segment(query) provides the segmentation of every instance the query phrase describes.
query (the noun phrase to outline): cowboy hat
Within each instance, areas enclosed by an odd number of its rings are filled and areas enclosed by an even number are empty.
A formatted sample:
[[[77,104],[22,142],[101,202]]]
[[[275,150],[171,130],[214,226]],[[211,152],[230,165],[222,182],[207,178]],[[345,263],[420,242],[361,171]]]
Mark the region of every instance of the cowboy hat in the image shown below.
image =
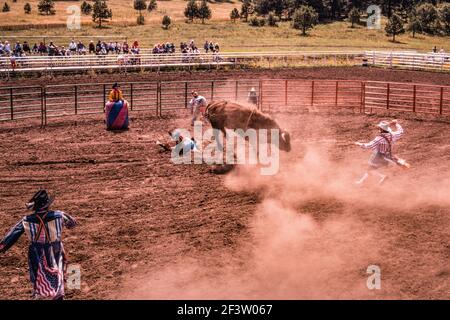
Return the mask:
[[[26,205],[27,209],[31,210],[40,211],[46,209],[53,203],[54,199],[53,197],[50,197],[46,190],[42,189],[38,190]]]
[[[387,121],[383,121],[379,122],[376,126],[384,131],[388,132],[392,131],[391,130],[389,126],[389,122]]]

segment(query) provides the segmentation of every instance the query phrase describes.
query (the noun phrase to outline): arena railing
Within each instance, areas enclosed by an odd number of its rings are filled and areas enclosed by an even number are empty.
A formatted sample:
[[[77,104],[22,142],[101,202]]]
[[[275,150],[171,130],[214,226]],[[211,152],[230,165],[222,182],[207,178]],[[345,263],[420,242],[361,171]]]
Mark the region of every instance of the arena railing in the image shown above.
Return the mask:
[[[334,58],[335,60],[344,58],[348,60],[363,56],[365,52],[359,51],[351,51],[347,52],[333,51],[301,52],[290,51],[286,52],[251,52],[207,53],[165,54],[131,54],[87,55],[59,56],[32,56],[18,57],[14,58],[15,65],[14,67],[10,57],[0,57],[0,72],[4,73],[15,72],[50,71],[57,71],[110,69],[121,68],[126,69],[140,67],[160,67],[181,66],[204,65],[239,64],[254,60],[269,59],[267,60],[298,58],[306,59],[311,58],[315,59],[327,57]]]
[[[127,82],[120,84],[125,98],[129,101],[130,113],[149,112],[158,117],[179,110],[187,110],[193,89],[210,100],[227,100],[248,103],[249,92],[254,89],[257,95],[257,108],[265,112],[300,112],[306,109],[310,111],[350,109],[354,112],[371,113],[380,111],[411,112],[419,114],[432,114],[438,116],[450,116],[450,87],[437,85],[371,81],[347,80],[256,79],[247,79],[231,80],[224,79],[220,80]],[[49,119],[70,116],[81,116],[91,114],[102,114],[112,83],[81,83],[58,85],[14,87],[0,87],[0,121],[6,121],[33,118],[40,119],[42,126],[46,125]]]
[[[420,70],[429,70],[450,72],[450,55],[447,53],[436,53],[432,52],[428,53],[396,52],[394,51],[390,52],[380,51],[367,51],[365,54],[365,58],[369,65],[393,68]]]

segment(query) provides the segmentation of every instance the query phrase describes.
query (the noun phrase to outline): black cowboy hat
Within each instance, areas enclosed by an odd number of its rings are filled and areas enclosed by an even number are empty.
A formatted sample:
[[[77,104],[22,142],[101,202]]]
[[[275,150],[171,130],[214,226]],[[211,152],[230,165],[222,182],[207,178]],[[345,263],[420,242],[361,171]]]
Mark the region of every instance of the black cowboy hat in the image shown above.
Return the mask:
[[[40,211],[46,209],[51,205],[54,200],[54,198],[49,196],[49,195],[46,190],[40,189],[42,190],[37,191],[34,195],[29,201],[26,205],[29,210]]]
[[[113,84],[112,88],[115,89],[119,87],[120,87],[120,86],[117,82]]]

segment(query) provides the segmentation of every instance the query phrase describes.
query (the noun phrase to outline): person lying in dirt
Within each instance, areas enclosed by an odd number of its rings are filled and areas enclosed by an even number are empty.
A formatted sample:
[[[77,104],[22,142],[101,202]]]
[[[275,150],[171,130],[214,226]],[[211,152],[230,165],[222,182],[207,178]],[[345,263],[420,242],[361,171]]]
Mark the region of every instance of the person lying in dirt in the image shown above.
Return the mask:
[[[359,185],[363,184],[370,174],[376,174],[380,179],[377,183],[382,184],[388,176],[382,172],[383,168],[387,167],[390,162],[407,168],[410,166],[404,159],[401,159],[393,155],[392,150],[393,145],[403,136],[404,130],[397,120],[393,120],[391,121],[382,121],[376,125],[379,129],[379,133],[370,143],[355,142],[355,144],[365,149],[371,149],[373,152],[369,160],[369,167],[365,174],[355,183]],[[389,127],[393,125],[397,126],[395,132]]]
[[[194,151],[192,152],[196,152],[200,151],[198,150],[196,142],[194,138],[186,139],[182,136],[180,131],[176,129],[177,130],[170,131],[168,132],[170,136],[172,139],[172,141],[168,143],[163,143],[159,141],[156,141],[156,144],[160,146],[162,151],[171,151],[175,149],[176,147],[179,151],[179,155],[181,156],[188,153],[189,152]]]
[[[66,256],[61,238],[62,231],[63,227],[70,229],[76,226],[76,221],[69,215],[61,211],[48,210],[54,199],[50,197],[45,190],[39,190],[31,199],[26,207],[34,212],[22,218],[6,235],[0,242],[0,253],[3,253],[13,246],[23,233],[26,233],[30,241],[28,256],[30,279],[33,286],[32,295],[34,299],[43,299],[62,300],[64,297],[64,275],[66,263]]]

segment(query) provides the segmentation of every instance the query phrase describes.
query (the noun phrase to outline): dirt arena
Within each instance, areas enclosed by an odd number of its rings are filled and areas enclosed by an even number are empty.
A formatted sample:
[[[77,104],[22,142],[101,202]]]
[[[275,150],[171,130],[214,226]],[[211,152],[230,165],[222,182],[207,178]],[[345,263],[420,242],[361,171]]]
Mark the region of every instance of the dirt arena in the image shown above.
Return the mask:
[[[392,175],[382,187],[370,182],[360,189],[353,184],[363,171],[370,153],[351,145],[356,140],[367,141],[377,132],[373,125],[388,116],[345,113],[276,114],[276,119],[291,132],[293,151],[281,154],[279,174],[272,176],[260,176],[256,167],[244,166],[225,176],[211,175],[208,165],[173,165],[167,153],[160,153],[154,141],[166,139],[166,129],[189,126],[188,114],[180,113],[161,119],[142,114],[132,119],[130,131],[120,133],[106,132],[100,116],[75,122],[69,120],[40,129],[29,122],[7,123],[0,130],[0,209],[1,233],[5,232],[25,214],[25,203],[37,188],[44,187],[56,196],[54,207],[65,211],[78,219],[77,229],[65,231],[64,239],[71,263],[80,265],[82,272],[81,290],[67,290],[68,299],[89,299],[142,298],[146,299],[197,298],[326,299],[330,298],[385,299],[448,299],[450,295],[450,165],[450,122],[442,120],[423,120],[406,115],[396,115],[406,132],[396,147],[397,153],[412,164],[412,169],[390,168]],[[28,299],[30,295],[27,267],[27,239],[23,237],[10,251],[0,257],[0,299]],[[366,286],[368,265],[378,265],[381,270],[381,290],[369,290]]]

